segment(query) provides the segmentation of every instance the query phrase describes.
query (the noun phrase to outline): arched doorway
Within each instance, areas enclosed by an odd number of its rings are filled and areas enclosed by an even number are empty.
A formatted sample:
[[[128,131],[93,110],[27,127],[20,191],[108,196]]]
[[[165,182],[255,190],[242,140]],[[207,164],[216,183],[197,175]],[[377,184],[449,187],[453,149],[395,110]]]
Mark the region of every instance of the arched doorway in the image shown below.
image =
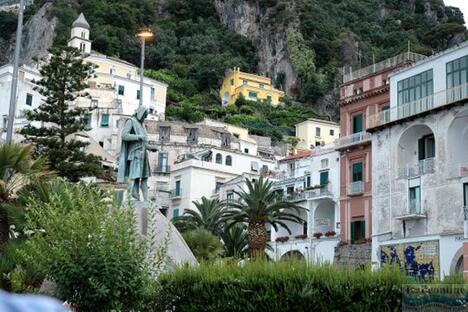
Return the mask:
[[[295,260],[305,260],[305,258],[303,254],[300,251],[296,250],[291,250],[282,255],[280,260],[282,261]]]

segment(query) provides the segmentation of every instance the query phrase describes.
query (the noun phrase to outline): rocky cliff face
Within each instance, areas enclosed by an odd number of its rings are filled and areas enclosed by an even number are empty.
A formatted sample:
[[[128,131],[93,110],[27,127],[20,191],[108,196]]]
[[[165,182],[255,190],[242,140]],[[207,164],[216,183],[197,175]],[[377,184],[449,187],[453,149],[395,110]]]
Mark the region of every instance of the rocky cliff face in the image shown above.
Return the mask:
[[[290,89],[297,82],[297,76],[294,70],[289,57],[286,34],[286,29],[273,29],[266,24],[264,20],[268,18],[268,9],[261,8],[257,1],[231,0],[214,0],[215,7],[223,24],[236,33],[246,36],[252,40],[253,44],[258,50],[259,60],[258,69],[259,73],[265,75],[274,79],[278,78],[278,74],[284,74],[284,89],[288,94]]]
[[[48,49],[52,46],[55,35],[55,29],[57,25],[57,18],[48,18],[47,13],[48,9],[52,6],[52,2],[48,2],[43,5],[25,24],[23,29],[22,46],[20,57],[20,64],[30,64],[38,60],[44,59],[48,53]],[[15,34],[13,34],[9,44],[2,58],[0,58],[1,63],[13,62],[14,50]]]

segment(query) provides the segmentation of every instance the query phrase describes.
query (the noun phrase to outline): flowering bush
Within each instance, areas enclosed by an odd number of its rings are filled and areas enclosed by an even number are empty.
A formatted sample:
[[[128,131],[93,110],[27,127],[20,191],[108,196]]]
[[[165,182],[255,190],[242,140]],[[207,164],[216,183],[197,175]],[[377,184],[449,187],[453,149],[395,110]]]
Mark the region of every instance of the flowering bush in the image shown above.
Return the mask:
[[[336,234],[337,233],[333,230],[329,230],[331,231],[327,231],[325,234],[326,238],[327,237],[335,236]]]
[[[323,233],[319,232],[314,233],[313,235],[316,239],[320,239],[323,235]]]
[[[285,242],[289,240],[289,237],[287,236],[280,236],[282,237],[277,237],[276,240],[278,242]]]

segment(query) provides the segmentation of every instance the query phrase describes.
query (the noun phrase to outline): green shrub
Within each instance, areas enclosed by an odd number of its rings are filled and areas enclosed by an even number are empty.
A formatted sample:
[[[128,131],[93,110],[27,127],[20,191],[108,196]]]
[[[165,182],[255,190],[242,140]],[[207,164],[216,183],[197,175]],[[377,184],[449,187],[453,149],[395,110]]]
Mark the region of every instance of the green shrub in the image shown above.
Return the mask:
[[[399,309],[401,300],[401,284],[411,282],[397,271],[389,269],[379,271],[374,273],[367,270],[350,271],[346,270],[341,271],[332,267],[311,267],[302,262],[268,263],[256,262],[247,264],[242,267],[234,265],[202,265],[197,268],[186,268],[160,276],[160,288],[153,306],[154,311],[244,311],[267,311],[271,312],[280,311],[391,311]]]
[[[122,208],[113,202],[109,193],[94,186],[82,184],[72,184],[60,180],[43,186],[38,192],[30,196],[27,207],[26,222],[30,238],[26,240],[22,256],[26,268],[31,267],[56,283],[57,296],[84,311],[106,311],[115,310],[120,311],[139,310],[151,287],[151,277],[153,272],[150,268],[150,261],[147,257],[147,245],[144,240],[139,240],[136,232],[134,215],[132,210]]]

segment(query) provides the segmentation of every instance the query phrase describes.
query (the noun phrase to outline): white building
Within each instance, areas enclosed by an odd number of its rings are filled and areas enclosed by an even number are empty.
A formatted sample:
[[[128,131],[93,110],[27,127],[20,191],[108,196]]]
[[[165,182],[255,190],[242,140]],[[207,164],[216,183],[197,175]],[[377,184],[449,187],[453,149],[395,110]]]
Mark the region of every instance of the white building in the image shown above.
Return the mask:
[[[288,256],[297,256],[311,263],[333,263],[335,248],[339,241],[340,226],[339,221],[339,154],[332,148],[317,148],[312,151],[300,152],[293,156],[289,156],[279,161],[275,171],[264,175],[273,181],[273,189],[282,195],[285,200],[293,202],[305,208],[299,216],[305,221],[301,224],[286,221],[285,223],[291,231],[291,235],[285,228],[279,228],[277,233],[273,228],[269,228],[273,251],[269,251],[270,257],[274,260],[278,260]],[[244,174],[225,183],[220,190],[220,199],[238,199],[234,192],[244,190],[246,178],[253,179],[258,178],[250,174]],[[320,233],[321,237],[317,239],[313,234]]]
[[[140,95],[140,86],[139,69],[134,65],[122,60],[104,55],[93,51],[90,39],[90,27],[84,16],[82,13],[72,25],[70,39],[67,45],[77,48],[85,54],[85,61],[96,65],[95,75],[88,80],[89,88],[84,90],[89,94],[89,98],[78,98],[74,104],[79,107],[88,108],[89,112],[86,116],[88,129],[87,133],[109,153],[116,157],[118,150],[118,143],[119,130],[118,121],[132,115],[138,107]],[[18,100],[16,110],[15,128],[20,130],[27,122],[22,111],[38,107],[43,100],[42,96],[33,90],[34,86],[33,80],[39,81],[41,77],[38,69],[34,67],[22,66],[20,71],[18,89]],[[166,103],[167,84],[145,77],[143,88],[143,105],[149,107],[150,113],[149,119],[156,120],[164,120]],[[0,98],[9,99],[13,68],[10,64],[0,67]],[[5,120],[8,115],[8,100],[5,104],[0,106],[0,113],[2,117],[1,126],[5,127]]]
[[[230,149],[216,148],[211,148],[201,152],[189,155],[184,159],[173,166],[170,173],[171,193],[171,208],[168,216],[173,217],[183,214],[184,210],[189,208],[191,209],[195,208],[193,201],[201,200],[202,196],[209,197],[216,197],[219,190],[223,184],[232,179],[244,174],[250,174],[254,175],[267,174],[274,169],[276,162],[272,160]]]
[[[373,178],[372,193],[373,221],[372,259],[374,268],[389,263],[397,263],[410,275],[422,278],[442,278],[450,274],[463,271],[463,219],[468,193],[468,42],[418,62],[391,75],[390,82],[390,108],[368,118],[367,128],[372,134],[372,166]]]

